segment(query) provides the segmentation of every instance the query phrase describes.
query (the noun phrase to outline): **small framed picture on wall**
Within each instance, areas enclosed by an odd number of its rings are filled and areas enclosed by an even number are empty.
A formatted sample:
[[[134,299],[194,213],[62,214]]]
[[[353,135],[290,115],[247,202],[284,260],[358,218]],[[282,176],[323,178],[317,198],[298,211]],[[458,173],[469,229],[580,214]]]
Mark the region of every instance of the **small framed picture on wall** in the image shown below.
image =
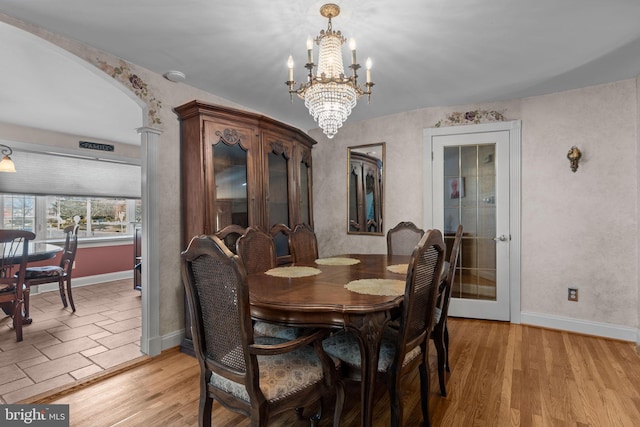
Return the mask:
[[[464,197],[464,177],[457,177],[448,179],[449,198],[455,199]]]

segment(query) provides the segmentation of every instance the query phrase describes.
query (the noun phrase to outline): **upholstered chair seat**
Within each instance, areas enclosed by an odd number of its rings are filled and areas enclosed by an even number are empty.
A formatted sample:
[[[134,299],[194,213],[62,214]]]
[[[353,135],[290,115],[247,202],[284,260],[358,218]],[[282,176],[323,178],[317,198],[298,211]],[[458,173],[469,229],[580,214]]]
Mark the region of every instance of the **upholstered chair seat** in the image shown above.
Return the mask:
[[[354,370],[361,370],[361,357],[357,338],[352,332],[341,330],[323,341],[323,348],[330,356],[337,357],[350,368]],[[384,332],[380,348],[377,371],[383,373],[387,371],[391,365],[394,359],[396,351],[396,344],[398,339],[397,332],[387,327]],[[406,354],[402,365],[405,366],[421,354],[421,348],[417,346]]]
[[[287,353],[270,356],[257,356],[260,375],[260,388],[267,401],[274,403],[289,396],[303,391],[308,388],[316,386],[323,380],[323,367],[312,346],[306,346]],[[249,403],[250,397],[244,385],[230,380],[213,372],[210,381],[210,385],[231,394],[235,397]],[[256,344],[267,345],[281,344],[288,341],[270,337],[255,337]],[[238,348],[237,352],[241,353],[243,348]],[[337,360],[333,362],[340,364]]]
[[[56,277],[64,274],[64,268],[57,266],[44,266],[40,267],[30,267],[26,269],[25,277],[26,279],[47,278]]]

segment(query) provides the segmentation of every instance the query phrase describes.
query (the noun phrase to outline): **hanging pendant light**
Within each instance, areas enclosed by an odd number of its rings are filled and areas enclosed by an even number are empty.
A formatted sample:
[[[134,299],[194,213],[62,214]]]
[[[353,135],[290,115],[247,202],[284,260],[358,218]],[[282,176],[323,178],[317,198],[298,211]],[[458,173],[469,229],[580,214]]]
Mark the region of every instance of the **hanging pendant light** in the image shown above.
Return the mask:
[[[304,100],[307,108],[327,137],[332,139],[356,105],[358,97],[366,94],[370,99],[371,89],[374,84],[371,80],[371,58],[367,59],[366,82],[366,90],[362,89],[357,82],[358,77],[357,71],[360,67],[356,60],[356,49],[355,40],[351,39],[350,46],[352,63],[349,67],[352,71],[350,76],[345,76],[341,48],[346,41],[341,32],[332,30],[332,19],[340,14],[340,6],[333,4],[326,4],[321,7],[320,12],[322,16],[328,18],[328,29],[320,31],[320,35],[314,41],[319,46],[318,65],[314,76],[316,65],[313,61],[313,40],[307,39],[307,51],[308,61],[305,66],[308,70],[308,81],[295,88],[296,83],[293,78],[293,59],[290,55],[288,60],[289,80],[285,83],[288,87],[292,102],[294,93]]]

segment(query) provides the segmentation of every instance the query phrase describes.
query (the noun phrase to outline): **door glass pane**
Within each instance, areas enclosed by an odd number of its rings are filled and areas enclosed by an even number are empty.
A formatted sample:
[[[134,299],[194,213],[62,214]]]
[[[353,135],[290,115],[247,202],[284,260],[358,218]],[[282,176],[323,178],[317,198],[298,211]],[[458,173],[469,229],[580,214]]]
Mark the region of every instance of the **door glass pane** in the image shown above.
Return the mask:
[[[309,180],[310,168],[306,162],[302,161],[300,165],[300,216],[302,222],[311,225],[310,212],[310,203],[309,184]]]
[[[269,226],[271,227],[276,224],[284,224],[289,226],[289,200],[288,161],[284,153],[278,154],[272,151],[268,154],[269,194]],[[279,232],[274,238],[276,249],[277,257],[289,255],[288,237]]]
[[[462,224],[464,228],[456,274],[456,278],[452,291],[452,297],[459,298],[489,300],[496,300],[496,243],[493,239],[496,235],[495,184],[495,144],[480,145],[450,146],[444,148],[444,184],[445,188],[444,217],[444,230],[446,243],[450,246],[458,224]]]
[[[230,224],[236,224],[244,227],[248,226],[247,168],[247,152],[238,145],[230,145],[220,142],[213,147],[215,181],[216,191],[216,229],[219,230]]]

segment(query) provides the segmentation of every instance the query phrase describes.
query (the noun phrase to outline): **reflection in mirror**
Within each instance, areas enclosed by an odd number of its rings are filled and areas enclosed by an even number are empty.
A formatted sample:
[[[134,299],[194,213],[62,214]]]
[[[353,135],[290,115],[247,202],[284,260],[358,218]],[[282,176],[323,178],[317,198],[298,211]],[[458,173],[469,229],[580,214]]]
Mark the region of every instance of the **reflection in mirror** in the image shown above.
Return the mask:
[[[355,234],[364,234],[383,235],[383,167],[385,159],[385,142],[374,144],[348,147],[348,233]]]

